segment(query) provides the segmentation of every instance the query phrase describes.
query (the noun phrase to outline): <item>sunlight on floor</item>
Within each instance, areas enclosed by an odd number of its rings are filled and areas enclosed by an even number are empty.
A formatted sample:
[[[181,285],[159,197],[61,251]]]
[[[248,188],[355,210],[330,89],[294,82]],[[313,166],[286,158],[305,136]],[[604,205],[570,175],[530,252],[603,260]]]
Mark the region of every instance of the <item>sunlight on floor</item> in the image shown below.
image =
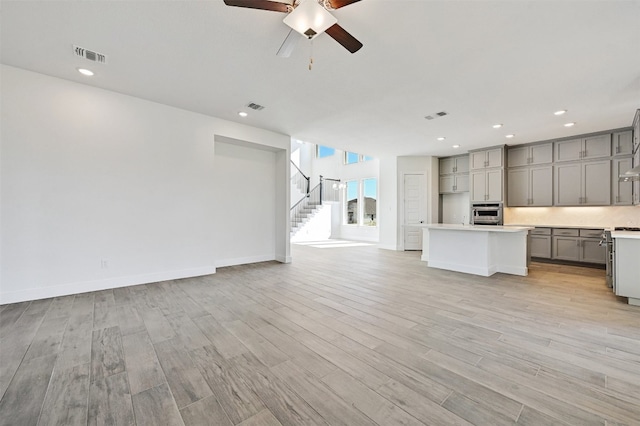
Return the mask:
[[[302,245],[317,248],[333,248],[354,247],[371,246],[376,244],[372,243],[360,242],[341,240],[325,240],[323,241],[312,241],[293,243],[292,244]]]

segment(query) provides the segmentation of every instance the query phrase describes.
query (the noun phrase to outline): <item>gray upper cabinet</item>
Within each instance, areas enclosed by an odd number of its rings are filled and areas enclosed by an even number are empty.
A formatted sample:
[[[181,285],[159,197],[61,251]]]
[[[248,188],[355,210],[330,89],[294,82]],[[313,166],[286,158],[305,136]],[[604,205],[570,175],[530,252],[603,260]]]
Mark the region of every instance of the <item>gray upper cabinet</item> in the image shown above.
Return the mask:
[[[507,159],[508,167],[513,167],[530,165],[545,164],[553,162],[553,143],[547,143],[543,144],[521,147],[513,147],[508,149],[507,154]]]
[[[492,170],[471,172],[470,178],[470,196],[471,202],[483,202],[488,201],[495,202],[499,202],[503,201],[503,169],[494,169]]]
[[[468,154],[463,156],[441,158],[439,162],[440,171],[439,192],[441,194],[464,192],[469,192],[469,158]]]
[[[503,148],[494,148],[486,150],[471,152],[470,157],[471,169],[474,170],[497,167],[503,167]]]
[[[545,166],[538,166],[510,169],[508,170],[507,187],[507,203],[509,207],[538,206],[551,206],[553,202],[552,190],[553,186],[553,170],[551,165]]]
[[[556,153],[555,157],[556,161],[567,161],[580,160],[582,157],[583,145],[581,139],[574,139],[570,140],[560,141],[555,143],[555,148]]]
[[[613,133],[613,155],[617,156],[628,155],[632,155],[633,151],[633,146],[632,131],[626,131]]]
[[[469,155],[464,156],[440,158],[440,169],[439,174],[441,175],[457,173],[464,173],[469,172]]]
[[[469,177],[468,173],[466,174],[456,174],[446,175],[440,176],[440,181],[439,192],[442,194],[464,192],[469,192]]]
[[[576,139],[555,142],[555,157],[556,161],[569,161],[609,157],[611,154],[611,134],[599,135]]]
[[[582,162],[555,165],[555,205],[560,206],[574,206],[607,205],[611,205],[611,162],[607,160]]]
[[[619,182],[619,176],[624,173],[632,167],[632,157],[628,157],[624,158],[615,158],[612,162],[612,205],[629,205],[633,204],[633,192],[632,194],[633,183],[629,181],[625,182]]]
[[[590,159],[608,157],[611,155],[611,134],[604,134],[606,135],[601,135],[589,137],[583,139],[584,151],[582,159]]]

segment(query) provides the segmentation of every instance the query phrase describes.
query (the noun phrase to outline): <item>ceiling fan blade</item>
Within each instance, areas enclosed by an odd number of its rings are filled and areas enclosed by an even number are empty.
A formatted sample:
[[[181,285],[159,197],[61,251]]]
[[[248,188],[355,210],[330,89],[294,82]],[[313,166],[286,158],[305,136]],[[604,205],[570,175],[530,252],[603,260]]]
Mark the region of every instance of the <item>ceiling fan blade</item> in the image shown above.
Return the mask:
[[[288,34],[278,51],[276,55],[280,57],[288,58],[291,54],[298,43],[302,36],[295,30],[291,29]]]
[[[340,26],[338,24],[334,24],[334,25],[327,29],[325,32],[331,37],[348,50],[352,53],[356,52],[364,45]]]
[[[279,12],[288,13],[290,9],[289,5],[284,3],[266,0],[224,0],[224,2],[227,6],[231,6],[249,8],[264,10],[274,11]]]
[[[338,9],[356,2],[361,1],[359,0],[329,0],[332,9]]]

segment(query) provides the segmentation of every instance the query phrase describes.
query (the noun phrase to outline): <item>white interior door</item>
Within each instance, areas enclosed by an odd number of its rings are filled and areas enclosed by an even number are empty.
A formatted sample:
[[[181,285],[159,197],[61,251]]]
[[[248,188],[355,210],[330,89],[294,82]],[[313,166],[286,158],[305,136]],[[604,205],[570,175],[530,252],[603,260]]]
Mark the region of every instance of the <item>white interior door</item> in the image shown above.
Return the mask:
[[[422,250],[422,228],[413,227],[409,226],[423,224],[426,220],[426,212],[427,212],[424,193],[426,185],[424,174],[406,174],[404,177],[404,228],[404,250]]]

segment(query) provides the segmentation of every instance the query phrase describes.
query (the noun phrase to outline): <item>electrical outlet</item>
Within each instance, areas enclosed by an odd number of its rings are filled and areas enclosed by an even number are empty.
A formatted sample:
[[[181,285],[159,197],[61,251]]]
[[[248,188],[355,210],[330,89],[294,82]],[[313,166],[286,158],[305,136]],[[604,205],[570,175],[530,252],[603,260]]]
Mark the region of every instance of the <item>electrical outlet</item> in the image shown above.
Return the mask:
[[[101,269],[108,269],[109,267],[109,263],[108,259],[101,259]]]

